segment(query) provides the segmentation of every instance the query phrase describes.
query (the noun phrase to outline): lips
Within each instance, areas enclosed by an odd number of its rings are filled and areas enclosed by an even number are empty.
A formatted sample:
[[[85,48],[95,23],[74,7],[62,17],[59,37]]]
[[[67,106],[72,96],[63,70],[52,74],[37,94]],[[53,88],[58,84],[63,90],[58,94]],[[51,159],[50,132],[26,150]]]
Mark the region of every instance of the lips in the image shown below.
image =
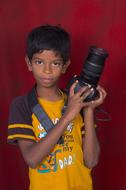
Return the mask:
[[[44,77],[39,79],[42,80],[40,81],[47,83],[52,82],[54,80],[51,78]]]
[[[41,78],[41,80],[45,80],[50,81],[53,79],[51,78]]]

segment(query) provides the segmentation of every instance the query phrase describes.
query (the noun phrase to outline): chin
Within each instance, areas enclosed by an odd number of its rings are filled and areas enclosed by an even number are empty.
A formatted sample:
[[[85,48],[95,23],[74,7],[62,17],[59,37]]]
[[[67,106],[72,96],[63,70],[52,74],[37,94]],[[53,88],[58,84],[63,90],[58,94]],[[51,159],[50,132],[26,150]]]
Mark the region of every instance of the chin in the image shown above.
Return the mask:
[[[56,84],[41,84],[41,87],[46,88],[52,88],[56,86]]]

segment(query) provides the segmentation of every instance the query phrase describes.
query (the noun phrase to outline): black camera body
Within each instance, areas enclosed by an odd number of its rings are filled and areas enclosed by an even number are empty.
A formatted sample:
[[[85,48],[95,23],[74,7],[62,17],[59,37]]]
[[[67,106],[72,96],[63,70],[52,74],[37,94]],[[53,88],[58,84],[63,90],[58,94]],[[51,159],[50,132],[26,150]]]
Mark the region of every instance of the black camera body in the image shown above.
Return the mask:
[[[74,76],[69,82],[66,90],[69,95],[69,90],[72,84],[77,80],[78,80],[78,82],[75,88],[75,93],[77,93],[81,87],[88,86],[90,85],[91,88],[93,88],[93,91],[88,95],[84,101],[87,102],[89,102],[97,98],[98,98],[99,94],[98,89],[97,91],[97,86],[100,79],[100,77],[104,69],[105,63],[105,61],[109,54],[108,53],[105,49],[101,48],[97,48],[96,46],[91,46],[89,49],[89,53],[85,61],[84,62],[82,70],[79,76]]]

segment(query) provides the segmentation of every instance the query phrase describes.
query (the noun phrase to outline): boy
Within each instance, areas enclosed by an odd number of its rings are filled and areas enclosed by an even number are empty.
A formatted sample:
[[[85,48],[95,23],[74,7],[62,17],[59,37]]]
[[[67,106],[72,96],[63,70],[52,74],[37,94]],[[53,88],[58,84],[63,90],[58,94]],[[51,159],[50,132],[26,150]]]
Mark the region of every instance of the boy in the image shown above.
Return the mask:
[[[82,87],[75,95],[74,89],[78,81],[77,81],[71,86],[68,98],[58,87],[58,82],[61,74],[65,73],[70,63],[69,53],[70,51],[70,39],[69,35],[65,30],[58,26],[45,25],[36,28],[31,31],[28,36],[26,58],[25,58],[29,71],[31,71],[35,79],[36,84],[33,90],[35,92],[35,96],[37,100],[37,105],[41,106],[47,115],[42,119],[42,123],[40,123],[39,119],[32,108],[31,104],[29,104],[29,92],[26,96],[17,97],[13,102],[10,111],[8,143],[17,143],[25,160],[29,167],[30,190],[92,190],[92,182],[90,174],[91,169],[97,164],[100,150],[98,141],[95,132],[93,115],[94,109],[102,103],[106,97],[106,93],[103,88],[99,87],[98,88],[100,95],[99,99],[87,103],[83,100],[88,96],[92,89],[88,87]],[[84,121],[84,135],[82,136],[83,119],[79,112],[83,109]],[[63,113],[61,112],[66,101],[67,98],[67,106]],[[44,125],[43,120],[46,119],[52,119]],[[48,128],[53,124],[54,125],[49,131]],[[39,110],[41,115],[44,113]]]

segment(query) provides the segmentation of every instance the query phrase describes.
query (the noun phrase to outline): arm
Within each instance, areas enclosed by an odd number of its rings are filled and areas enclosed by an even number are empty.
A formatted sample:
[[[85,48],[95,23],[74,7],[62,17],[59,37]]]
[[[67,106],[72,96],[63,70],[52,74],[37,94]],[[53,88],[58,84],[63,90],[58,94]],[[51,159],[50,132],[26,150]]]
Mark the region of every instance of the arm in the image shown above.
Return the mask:
[[[26,162],[31,168],[35,168],[51,151],[52,150],[59,139],[68,125],[80,111],[82,109],[83,105],[83,101],[85,96],[82,96],[83,93],[87,91],[88,87],[85,87],[81,89],[78,93],[74,94],[74,89],[76,85],[76,83],[74,83],[71,88],[70,90],[70,94],[68,100],[68,106],[63,116],[54,128],[48,133],[46,137],[42,138],[38,143],[26,140],[19,140],[18,143],[21,150],[23,156]]]
[[[66,117],[62,117],[57,125],[49,132],[47,136],[43,138],[38,142],[37,143],[32,141],[24,140],[19,140],[18,143],[19,146],[23,156],[27,164],[32,168],[36,168],[39,163],[49,154],[59,139],[60,137],[63,133],[65,129],[69,123],[69,121]]]
[[[90,168],[92,168],[97,165],[99,157],[100,152],[100,148],[96,133],[96,130],[94,126],[94,109],[102,103],[106,96],[106,92],[100,87],[98,87],[98,88],[100,95],[99,99],[91,102],[88,106],[84,108],[83,113],[84,113],[85,131],[85,136],[83,138],[83,143],[84,161],[86,166]]]
[[[84,158],[84,162],[87,167],[92,168],[97,165],[100,152],[100,148],[96,133],[96,130],[94,126],[94,113],[93,109],[87,108],[84,111],[84,116],[85,120],[84,118],[85,128],[85,134],[83,138],[83,146]]]

